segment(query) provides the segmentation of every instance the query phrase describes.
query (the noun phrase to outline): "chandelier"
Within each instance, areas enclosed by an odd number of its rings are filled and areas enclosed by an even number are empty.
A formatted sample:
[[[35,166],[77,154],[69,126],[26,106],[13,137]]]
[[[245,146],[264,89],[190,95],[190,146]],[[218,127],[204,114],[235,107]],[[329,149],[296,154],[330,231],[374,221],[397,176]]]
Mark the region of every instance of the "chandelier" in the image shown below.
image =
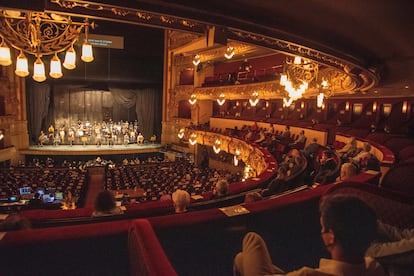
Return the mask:
[[[41,82],[46,80],[45,67],[41,57],[53,55],[50,61],[50,69],[49,76],[53,78],[59,78],[63,76],[60,59],[57,54],[66,50],[63,66],[69,70],[76,68],[76,53],[73,47],[83,30],[85,35],[85,39],[82,46],[82,54],[81,59],[85,62],[91,62],[94,60],[92,46],[88,40],[89,27],[94,28],[94,23],[89,23],[86,18],[81,22],[74,22],[70,16],[64,16],[53,13],[39,12],[25,12],[13,10],[0,10],[0,65],[7,66],[12,65],[10,46],[19,52],[16,61],[15,75],[25,77],[29,75],[28,59],[25,54],[33,55],[36,58],[33,66],[33,80]]]
[[[284,71],[281,75],[280,79],[280,83],[285,89],[288,94],[288,98],[283,99],[285,106],[289,106],[294,101],[301,98],[312,82],[317,80],[318,76],[318,71],[319,69],[318,64],[309,61],[298,56],[296,56],[293,61],[287,59],[284,66]]]

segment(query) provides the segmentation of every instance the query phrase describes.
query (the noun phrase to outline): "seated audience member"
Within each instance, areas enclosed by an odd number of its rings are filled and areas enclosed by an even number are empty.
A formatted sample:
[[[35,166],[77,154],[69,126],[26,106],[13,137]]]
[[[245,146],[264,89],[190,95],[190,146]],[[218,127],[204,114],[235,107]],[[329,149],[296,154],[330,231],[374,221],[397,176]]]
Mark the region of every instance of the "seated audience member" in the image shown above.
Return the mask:
[[[357,148],[357,142],[355,137],[351,137],[347,144],[343,145],[345,146],[338,150],[337,151],[341,159],[345,159],[351,157],[356,154]]]
[[[290,147],[300,146],[304,145],[304,142],[305,144],[307,138],[306,138],[304,130],[301,130],[298,136],[295,140],[295,141],[289,144]]]
[[[277,177],[274,179],[269,183],[267,188],[261,191],[261,195],[264,197],[269,196],[276,194],[280,192],[283,192],[286,187],[287,171],[287,170],[284,166],[280,166],[282,167],[279,167]]]
[[[312,159],[314,158],[318,150],[321,146],[317,141],[317,138],[313,138],[311,143],[303,150],[305,151],[303,151],[306,156]]]
[[[319,168],[316,169],[314,175],[315,175],[314,180],[314,182],[322,184],[330,183],[336,179],[336,176],[331,175],[334,171],[336,168],[337,164],[334,158],[333,159],[333,154],[330,150],[325,150],[322,155],[321,159],[319,161]]]
[[[33,197],[33,198],[29,200],[29,206],[34,207],[43,207],[44,203],[43,205],[43,199],[42,201],[41,196],[39,192],[36,192]]]
[[[259,144],[265,141],[266,138],[264,130],[260,130],[259,135],[259,137],[253,142]]]
[[[219,180],[218,180],[213,189],[213,193],[212,198],[215,199],[226,196],[228,194],[229,184],[227,180],[225,179],[221,179]]]
[[[29,220],[16,214],[11,214],[5,219],[1,221],[0,222],[0,232],[4,232],[11,231],[29,229],[31,228],[31,224]]]
[[[340,176],[335,180],[338,181],[343,181],[357,174],[358,172],[358,171],[355,165],[351,163],[348,162],[341,165]]]
[[[384,223],[379,220],[377,222],[378,228],[377,237],[367,250],[365,254],[366,256],[374,258],[384,266],[390,275],[397,275],[401,276],[408,275],[413,275],[414,267],[414,228],[403,229],[390,225]]]
[[[262,195],[259,192],[253,191],[246,193],[244,203],[246,203],[258,201],[263,199]]]
[[[93,217],[95,217],[117,215],[123,214],[123,211],[117,205],[116,207],[115,197],[112,192],[108,191],[109,190],[105,190],[101,192],[100,192],[97,197],[95,201],[94,208],[95,208],[93,213],[92,214]]]
[[[190,194],[186,191],[182,190],[178,189],[180,190],[176,190],[172,195],[172,197],[173,205],[175,209],[175,213],[180,213],[187,212],[187,207],[189,206],[190,202]]]
[[[363,143],[362,149],[356,156],[352,157],[352,161],[359,164],[362,160],[367,159],[370,155],[371,147],[370,143],[366,142]]]
[[[332,196],[326,196],[322,198],[320,205],[321,238],[326,250],[330,253],[331,259],[321,258],[318,268],[303,267],[298,270],[287,273],[273,264],[265,242],[259,234],[252,232],[247,233],[243,240],[242,251],[236,255],[233,266],[234,276],[247,275],[270,275],[274,274],[279,275],[338,275],[349,276],[353,275],[376,276],[383,276],[387,275],[381,265],[371,257],[365,257],[364,253],[374,239],[376,232],[376,217],[374,211],[360,199],[351,196],[336,195]]]
[[[281,142],[286,144],[287,143],[289,142],[291,136],[290,127],[291,126],[285,126],[285,128],[284,132],[280,135],[279,134],[278,138]]]

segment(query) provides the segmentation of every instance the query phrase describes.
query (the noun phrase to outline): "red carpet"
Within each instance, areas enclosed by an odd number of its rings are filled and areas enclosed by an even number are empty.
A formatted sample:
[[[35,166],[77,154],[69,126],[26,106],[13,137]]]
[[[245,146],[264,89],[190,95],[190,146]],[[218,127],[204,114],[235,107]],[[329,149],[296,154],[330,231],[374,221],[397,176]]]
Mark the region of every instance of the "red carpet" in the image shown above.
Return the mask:
[[[84,207],[93,207],[94,205],[95,198],[97,197],[98,193],[104,190],[104,175],[102,174],[89,174],[89,185],[87,193],[85,199],[85,203]]]

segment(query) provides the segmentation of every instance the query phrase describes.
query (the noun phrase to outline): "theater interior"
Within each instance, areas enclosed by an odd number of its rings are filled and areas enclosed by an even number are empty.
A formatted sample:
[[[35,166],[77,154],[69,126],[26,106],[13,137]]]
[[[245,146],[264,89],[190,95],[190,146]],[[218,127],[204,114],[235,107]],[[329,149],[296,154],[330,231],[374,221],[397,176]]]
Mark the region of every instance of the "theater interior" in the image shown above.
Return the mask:
[[[241,250],[243,236],[251,230],[260,233],[266,241],[273,260],[287,272],[304,266],[317,267],[320,257],[328,257],[320,238],[319,200],[327,194],[348,194],[362,198],[384,222],[400,227],[414,227],[414,68],[413,3],[407,0],[317,1],[251,1],[246,0],[210,1],[125,0],[113,1],[50,0],[0,1],[0,225],[16,215],[31,226],[0,229],[0,275],[231,275],[234,256]],[[245,200],[252,192],[261,193],[280,173],[293,152],[298,152],[299,160],[276,193],[253,201]],[[93,217],[95,199],[102,190],[111,190],[123,211],[121,215]],[[192,197],[186,213],[175,214],[171,194],[177,189],[186,190]],[[323,153],[332,152],[335,166],[325,174],[318,174]],[[224,176],[229,182],[227,194],[217,198],[214,194],[215,183]],[[345,179],[341,173],[341,166],[349,161],[357,167],[357,174]],[[340,152],[353,140],[357,141],[354,155],[344,155]],[[41,207],[29,206],[36,192],[44,196]],[[387,269],[395,256],[378,259]],[[69,195],[76,199],[72,209],[63,203]],[[403,263],[401,270],[414,271],[414,265]],[[357,158],[367,144],[369,157]],[[319,145],[310,153],[313,141]]]

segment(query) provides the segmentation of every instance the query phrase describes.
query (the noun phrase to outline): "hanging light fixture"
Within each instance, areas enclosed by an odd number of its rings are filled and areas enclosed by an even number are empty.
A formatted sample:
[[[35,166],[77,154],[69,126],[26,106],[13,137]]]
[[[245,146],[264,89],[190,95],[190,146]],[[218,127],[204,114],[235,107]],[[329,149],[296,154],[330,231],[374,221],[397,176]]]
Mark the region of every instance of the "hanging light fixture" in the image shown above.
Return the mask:
[[[225,53],[224,54],[224,55],[226,59],[230,59],[234,56],[235,52],[233,47],[229,46],[226,49]]]
[[[49,75],[53,78],[60,78],[63,76],[61,62],[57,55],[57,53],[56,52],[54,56],[51,60],[50,65],[50,71]]]
[[[284,98],[284,106],[290,106],[292,102],[303,97],[303,93],[304,94],[308,88],[310,83],[316,80],[318,76],[318,72],[319,68],[317,63],[313,63],[296,55],[293,61],[287,59],[284,66],[284,71],[280,77],[280,85],[283,86],[288,94],[287,98]]]
[[[34,70],[32,78],[36,81],[38,82],[42,82],[46,80],[45,70],[45,66],[43,62],[40,57],[38,55],[34,63]]]
[[[89,37],[89,27],[87,24],[85,27],[85,38],[84,42],[82,46],[82,52],[81,59],[85,62],[92,62],[94,59],[92,47],[88,39]],[[88,22],[87,20],[86,18],[86,22]]]
[[[61,66],[61,62],[58,56],[59,53],[67,50],[63,66],[67,69],[75,69],[76,54],[73,45],[78,39],[82,31],[85,30],[85,40],[82,53],[82,60],[86,62],[90,62],[94,59],[91,45],[88,40],[89,27],[94,28],[95,23],[89,23],[87,19],[80,22],[73,21],[71,17],[47,12],[26,12],[7,10],[0,10],[0,65],[7,66],[12,64],[9,45],[20,52],[16,61],[15,75],[22,77],[29,76],[28,64],[26,54],[35,56],[33,79],[39,82],[46,80],[44,64],[42,60],[43,57],[53,55],[50,64],[50,71],[49,75],[53,78],[59,78],[63,76]]]
[[[71,46],[66,52],[66,53],[63,65],[66,69],[71,70],[75,69],[76,67],[76,53],[74,48],[72,44]]]
[[[4,41],[4,38],[2,38],[2,42],[0,46],[0,65],[4,66],[8,66],[12,64],[11,57],[10,48],[8,47],[7,46]]]
[[[28,64],[28,60],[26,56],[24,55],[23,51],[20,51],[20,53],[18,57],[17,57],[15,74],[18,76],[23,77],[25,77],[29,75]]]

